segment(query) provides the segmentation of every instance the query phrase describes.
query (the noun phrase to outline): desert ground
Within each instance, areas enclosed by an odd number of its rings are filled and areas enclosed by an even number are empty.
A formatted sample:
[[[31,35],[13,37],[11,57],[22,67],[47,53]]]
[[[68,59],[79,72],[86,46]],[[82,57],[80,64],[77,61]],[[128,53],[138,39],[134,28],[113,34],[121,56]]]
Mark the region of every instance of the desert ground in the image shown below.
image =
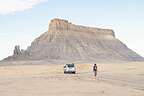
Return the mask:
[[[77,72],[76,74],[63,74],[63,68],[64,64],[48,64],[26,65],[17,65],[19,64],[13,65],[10,64],[6,65],[0,65],[0,96],[144,96],[144,62],[132,62],[134,63],[114,64],[98,64],[98,73],[97,78],[93,76],[92,68],[93,64],[76,64],[76,68]]]

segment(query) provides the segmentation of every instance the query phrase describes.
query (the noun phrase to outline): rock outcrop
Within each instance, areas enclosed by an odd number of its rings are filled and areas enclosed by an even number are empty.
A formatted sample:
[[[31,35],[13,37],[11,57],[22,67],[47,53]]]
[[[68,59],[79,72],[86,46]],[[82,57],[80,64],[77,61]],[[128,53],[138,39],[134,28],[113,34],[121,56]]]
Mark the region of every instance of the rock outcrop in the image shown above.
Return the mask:
[[[70,61],[68,60],[79,61],[93,61],[100,62],[107,61],[105,62],[122,61],[136,61],[143,60],[143,58],[129,48],[115,37],[114,31],[110,29],[104,29],[98,28],[88,27],[77,25],[71,23],[66,20],[58,19],[54,19],[50,22],[48,31],[43,34],[32,42],[31,46],[27,48],[28,49],[22,52],[21,53],[19,46],[16,46],[14,51],[14,55],[8,58],[12,58],[10,60],[56,60],[65,60]],[[7,57],[5,60],[9,60]]]
[[[16,45],[14,51],[15,52],[12,54],[17,55],[19,56],[22,55],[22,51],[20,50],[20,46],[18,45]]]

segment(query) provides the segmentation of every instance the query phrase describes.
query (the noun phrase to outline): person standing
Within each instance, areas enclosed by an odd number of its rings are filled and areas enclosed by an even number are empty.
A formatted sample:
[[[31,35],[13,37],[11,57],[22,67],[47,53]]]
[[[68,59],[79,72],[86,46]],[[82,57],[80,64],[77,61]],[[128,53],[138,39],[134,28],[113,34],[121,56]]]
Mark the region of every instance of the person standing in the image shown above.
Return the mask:
[[[94,75],[96,78],[97,74],[97,64],[94,64],[93,69]]]

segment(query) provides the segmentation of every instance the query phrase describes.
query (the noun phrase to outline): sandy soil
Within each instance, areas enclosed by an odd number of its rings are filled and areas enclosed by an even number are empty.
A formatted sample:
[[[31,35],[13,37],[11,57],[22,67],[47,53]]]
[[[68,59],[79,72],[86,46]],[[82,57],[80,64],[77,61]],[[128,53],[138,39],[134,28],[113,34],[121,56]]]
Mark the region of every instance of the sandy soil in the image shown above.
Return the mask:
[[[144,96],[144,63],[134,62],[136,63],[122,64],[98,64],[98,76],[95,78],[93,75],[92,68],[92,64],[76,64],[77,74],[63,74],[63,66],[62,64],[56,65],[52,64],[46,65],[22,65],[4,66],[0,66],[0,96]]]

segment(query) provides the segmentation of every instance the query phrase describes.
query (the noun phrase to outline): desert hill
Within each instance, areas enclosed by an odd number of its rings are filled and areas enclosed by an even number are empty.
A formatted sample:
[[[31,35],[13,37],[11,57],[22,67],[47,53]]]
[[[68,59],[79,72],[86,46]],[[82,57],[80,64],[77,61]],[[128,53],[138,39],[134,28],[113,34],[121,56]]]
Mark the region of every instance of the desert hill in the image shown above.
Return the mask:
[[[56,19],[51,20],[48,31],[43,34],[39,37],[35,39],[27,49],[28,50],[21,50],[19,46],[15,47],[13,56],[8,56],[10,57],[3,59],[7,61],[10,60],[62,60],[67,61],[71,60],[76,61],[92,61],[101,62],[126,61],[139,61],[144,60],[144,59],[135,52],[128,48],[128,47],[115,37],[115,34],[113,30],[109,29],[105,29],[89,27],[77,25],[71,23],[66,20],[56,18]]]

